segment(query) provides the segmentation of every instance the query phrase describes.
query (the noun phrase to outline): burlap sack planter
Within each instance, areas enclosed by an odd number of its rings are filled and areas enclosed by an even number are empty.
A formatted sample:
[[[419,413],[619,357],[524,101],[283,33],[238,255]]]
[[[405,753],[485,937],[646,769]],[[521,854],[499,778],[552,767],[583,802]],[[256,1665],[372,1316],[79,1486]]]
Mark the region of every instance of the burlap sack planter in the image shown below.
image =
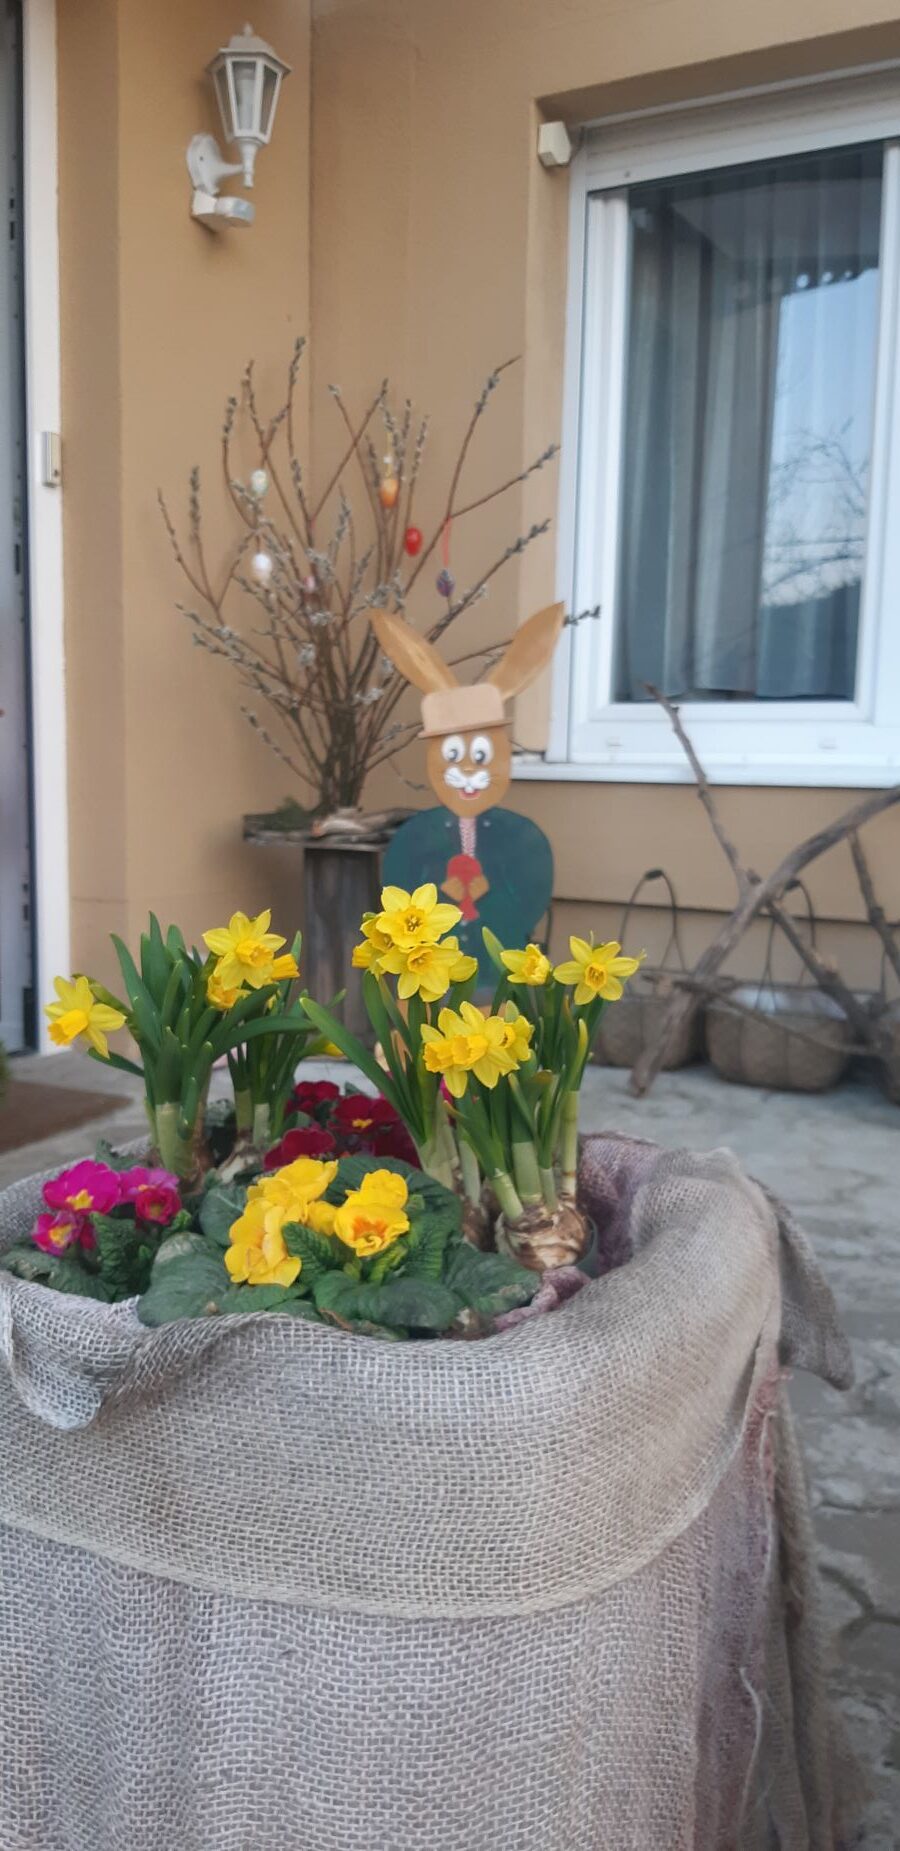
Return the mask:
[[[130,1304],[101,1308],[0,1274],[0,1707],[0,1843],[4,1851],[624,1851],[833,1851],[842,1841],[840,1775],[822,1690],[821,1639],[803,1485],[781,1387],[785,1365],[804,1364],[840,1385],[850,1378],[847,1351],[805,1240],[723,1152],[699,1158],[621,1141],[589,1141],[584,1188],[609,1256],[632,1257],[554,1312],[482,1341],[385,1345],[266,1314],[143,1330]],[[29,1225],[39,1189],[25,1184],[0,1198],[4,1243]]]

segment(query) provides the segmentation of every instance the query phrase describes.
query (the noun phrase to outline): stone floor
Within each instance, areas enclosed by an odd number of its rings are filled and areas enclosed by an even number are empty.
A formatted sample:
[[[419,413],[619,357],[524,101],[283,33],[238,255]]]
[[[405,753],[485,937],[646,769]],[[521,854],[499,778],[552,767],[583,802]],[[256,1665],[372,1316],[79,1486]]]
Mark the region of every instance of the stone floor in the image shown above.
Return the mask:
[[[900,1113],[863,1084],[819,1097],[764,1093],[723,1085],[705,1068],[661,1077],[647,1101],[630,1098],[625,1074],[592,1068],[586,1082],[584,1129],[617,1129],[652,1138],[665,1145],[733,1149],[751,1174],[772,1187],[790,1206],[811,1236],[834,1291],[855,1353],[857,1383],[845,1396],[808,1377],[794,1379],[793,1394],[803,1429],[824,1572],[835,1633],[835,1689],[859,1755],[869,1772],[872,1790],[867,1819],[866,1851],[897,1851],[900,1846]],[[136,1084],[68,1055],[17,1060],[17,1076],[128,1093],[128,1107],[91,1126],[0,1156],[0,1188],[23,1174],[60,1165],[89,1150],[99,1134],[117,1141],[141,1135],[145,1123]],[[322,1064],[320,1070],[341,1078],[341,1068]]]

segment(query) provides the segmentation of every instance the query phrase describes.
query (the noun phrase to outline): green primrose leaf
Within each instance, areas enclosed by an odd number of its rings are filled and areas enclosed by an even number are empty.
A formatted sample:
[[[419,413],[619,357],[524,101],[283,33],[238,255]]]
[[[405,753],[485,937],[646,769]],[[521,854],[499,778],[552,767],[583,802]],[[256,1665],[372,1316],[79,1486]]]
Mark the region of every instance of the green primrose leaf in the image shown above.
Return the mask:
[[[344,1272],[332,1272],[319,1279],[314,1289],[315,1306],[323,1314],[341,1322],[364,1320],[396,1329],[438,1331],[447,1329],[460,1309],[460,1301],[457,1295],[439,1282],[405,1277],[389,1278],[379,1284],[351,1279]]]
[[[300,1223],[292,1223],[285,1226],[282,1231],[285,1245],[289,1254],[300,1258],[302,1265],[301,1280],[304,1288],[311,1289],[322,1275],[341,1266],[343,1255],[339,1243]]]
[[[159,1236],[131,1220],[124,1220],[113,1215],[93,1214],[92,1222],[96,1243],[96,1258],[101,1279],[111,1303],[143,1293],[149,1285],[153,1263],[159,1244]]]
[[[191,1251],[154,1265],[149,1287],[137,1305],[138,1317],[143,1324],[154,1327],[178,1320],[217,1313],[222,1299],[230,1288],[230,1280],[221,1260],[207,1250]]]
[[[274,1285],[243,1285],[232,1286],[219,1301],[219,1310],[222,1314],[271,1312],[285,1308],[288,1302],[298,1297],[297,1288]]]
[[[459,1297],[463,1305],[487,1317],[493,1317],[503,1312],[529,1303],[538,1289],[540,1276],[503,1255],[496,1253],[483,1253],[462,1240],[449,1254],[446,1276],[447,1284]]]
[[[243,1214],[247,1197],[247,1187],[239,1183],[222,1184],[214,1182],[206,1191],[201,1201],[198,1218],[203,1233],[219,1247],[223,1249],[229,1245],[229,1236],[232,1225]]]

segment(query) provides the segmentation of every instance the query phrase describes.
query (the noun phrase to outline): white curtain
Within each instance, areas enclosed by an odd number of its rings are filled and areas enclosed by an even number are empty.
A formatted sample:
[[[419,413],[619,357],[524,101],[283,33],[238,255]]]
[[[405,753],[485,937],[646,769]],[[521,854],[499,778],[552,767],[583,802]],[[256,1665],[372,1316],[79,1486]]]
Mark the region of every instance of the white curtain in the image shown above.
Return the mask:
[[[630,195],[631,265],[616,695],[643,700],[648,682],[695,699],[853,697],[874,374],[882,149],[874,145],[635,188]]]

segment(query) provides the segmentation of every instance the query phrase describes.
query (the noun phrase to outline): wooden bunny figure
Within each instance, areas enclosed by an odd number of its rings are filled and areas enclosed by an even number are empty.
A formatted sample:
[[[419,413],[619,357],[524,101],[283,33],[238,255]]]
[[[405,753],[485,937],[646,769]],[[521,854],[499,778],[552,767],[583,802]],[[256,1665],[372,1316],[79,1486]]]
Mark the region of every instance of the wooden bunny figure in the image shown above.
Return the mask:
[[[399,616],[377,609],[369,617],[381,649],[402,675],[422,691],[423,734],[427,742],[427,771],[441,807],[420,811],[400,827],[385,852],[385,882],[411,890],[430,880],[462,910],[457,934],[462,950],[478,959],[480,982],[493,985],[495,974],[483,947],[481,928],[488,925],[504,945],[526,944],[550,906],[553,884],[553,856],[546,836],[532,820],[498,806],[511,781],[511,745],[505,703],[527,686],[550,660],[564,621],[564,605],[558,604],[536,613],[517,632],[501,659],[481,683],[463,686],[433,645]]]

